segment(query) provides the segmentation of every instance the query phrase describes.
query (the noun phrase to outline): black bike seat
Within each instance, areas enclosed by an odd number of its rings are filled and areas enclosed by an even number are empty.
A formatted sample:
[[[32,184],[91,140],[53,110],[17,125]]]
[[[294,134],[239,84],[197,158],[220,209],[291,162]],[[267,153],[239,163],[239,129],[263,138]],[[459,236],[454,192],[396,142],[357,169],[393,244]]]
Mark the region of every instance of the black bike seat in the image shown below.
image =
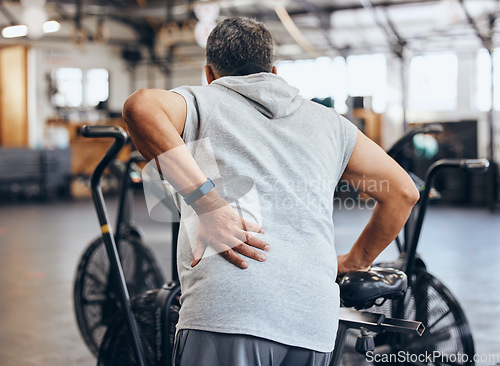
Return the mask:
[[[403,296],[407,288],[407,276],[403,271],[391,268],[372,267],[369,271],[357,271],[347,273],[341,277],[339,282],[341,302],[344,307],[353,307],[357,309],[367,309],[374,305],[378,299],[385,301],[385,299],[394,299]]]

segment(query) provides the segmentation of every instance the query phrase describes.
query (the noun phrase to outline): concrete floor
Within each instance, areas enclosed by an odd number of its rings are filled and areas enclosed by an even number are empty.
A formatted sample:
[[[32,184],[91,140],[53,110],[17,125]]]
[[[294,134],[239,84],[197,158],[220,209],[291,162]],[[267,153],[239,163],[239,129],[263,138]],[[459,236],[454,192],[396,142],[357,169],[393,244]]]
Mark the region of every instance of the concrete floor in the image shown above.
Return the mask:
[[[79,258],[85,247],[98,233],[98,224],[90,199],[60,202],[8,204],[0,207],[0,366],[41,366],[92,365],[96,363],[80,336],[73,314],[72,292],[74,276]],[[484,209],[431,207],[425,222],[420,251],[431,272],[449,287],[461,303],[470,322],[475,339],[477,354],[491,357],[491,361],[477,363],[482,366],[500,365],[500,213],[492,214]],[[154,222],[148,217],[142,196],[138,195],[135,206],[135,216],[137,224],[144,232],[146,241],[152,248],[168,279],[170,273],[170,250],[169,246],[170,230],[166,224]],[[346,252],[368,219],[371,211],[364,209],[349,210],[344,208],[335,213],[337,250],[339,254]],[[381,259],[395,259],[397,250],[391,246],[381,255]],[[110,211],[113,218],[116,200],[112,197]]]

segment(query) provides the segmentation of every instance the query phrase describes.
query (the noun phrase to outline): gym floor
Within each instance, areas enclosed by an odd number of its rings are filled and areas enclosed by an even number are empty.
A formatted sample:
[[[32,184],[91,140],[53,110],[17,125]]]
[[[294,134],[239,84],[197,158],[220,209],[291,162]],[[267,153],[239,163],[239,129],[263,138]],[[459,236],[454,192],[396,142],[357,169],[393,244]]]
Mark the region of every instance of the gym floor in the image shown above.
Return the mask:
[[[97,362],[87,349],[79,333],[74,316],[72,294],[74,276],[79,258],[87,244],[97,236],[99,231],[94,209],[90,199],[59,202],[7,204],[0,207],[0,366],[40,366],[93,365]],[[481,208],[465,208],[433,206],[429,208],[425,222],[419,251],[433,274],[448,286],[461,303],[470,322],[475,340],[477,354],[483,357],[491,357],[490,361],[480,362],[480,366],[500,365],[500,215]],[[144,233],[145,242],[152,248],[167,278],[170,278],[170,229],[167,224],[155,222],[148,217],[142,194],[137,194],[134,214],[136,223]],[[342,208],[335,212],[337,253],[345,253],[369,218],[370,210]],[[382,261],[396,258],[396,248],[391,245],[381,256]],[[109,200],[110,216],[114,217],[116,199],[112,196]]]

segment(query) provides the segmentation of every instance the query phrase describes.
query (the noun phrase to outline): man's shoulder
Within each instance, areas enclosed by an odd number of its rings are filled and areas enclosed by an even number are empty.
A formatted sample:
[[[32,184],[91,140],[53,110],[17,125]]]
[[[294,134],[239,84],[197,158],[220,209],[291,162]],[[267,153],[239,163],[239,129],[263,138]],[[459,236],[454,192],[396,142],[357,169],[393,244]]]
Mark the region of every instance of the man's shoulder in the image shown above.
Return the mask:
[[[188,103],[197,101],[201,99],[204,100],[211,100],[221,98],[221,96],[224,92],[223,88],[219,88],[210,84],[208,85],[188,85],[180,86],[171,90],[181,95],[185,98]]]
[[[171,90],[174,91],[183,91],[191,93],[198,93],[213,92],[217,90],[221,90],[215,85],[210,84],[206,85],[185,85],[179,86]]]

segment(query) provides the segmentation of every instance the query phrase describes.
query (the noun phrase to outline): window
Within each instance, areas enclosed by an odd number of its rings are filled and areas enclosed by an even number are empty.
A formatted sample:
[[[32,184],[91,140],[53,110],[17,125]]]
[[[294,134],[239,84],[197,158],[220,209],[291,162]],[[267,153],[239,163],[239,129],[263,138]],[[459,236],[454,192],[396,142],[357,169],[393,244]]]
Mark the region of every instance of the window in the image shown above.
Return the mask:
[[[278,75],[282,76],[288,83],[298,88],[301,94],[304,98],[311,99],[316,97],[323,98],[332,96],[334,92],[336,82],[335,77],[334,66],[332,60],[328,58],[319,58],[314,60],[283,61],[277,63]]]
[[[347,92],[345,64],[344,60],[341,56],[334,59],[323,57],[313,60],[284,61],[277,62],[278,74],[284,78],[289,84],[298,88],[302,96],[307,99],[332,97],[334,99],[335,109],[340,113],[345,113],[347,109],[345,102],[347,97]]]
[[[476,107],[481,111],[489,111],[491,108],[491,59],[487,50],[483,49],[477,54],[476,71],[476,99],[475,97]],[[494,69],[494,81],[495,85],[494,92],[495,93],[494,100],[494,106],[496,110],[500,110],[500,92],[498,89],[500,86],[500,58],[498,53],[495,49],[493,53]]]
[[[386,57],[382,55],[373,54],[375,55],[368,55],[350,56],[347,58],[348,86],[348,95],[354,96],[372,97],[372,109],[376,112],[380,113],[384,111],[386,107],[387,97],[387,72]]]
[[[81,69],[77,68],[59,68],[54,71],[52,76],[53,84],[55,89],[52,98],[53,104],[58,107],[78,107],[82,105],[83,97],[82,93],[83,89],[83,73]]]
[[[106,69],[97,68],[85,70],[78,68],[60,68],[54,70],[51,74],[53,92],[51,96],[52,104],[57,107],[63,108],[94,107],[108,99],[109,95],[109,75]]]
[[[458,60],[456,54],[445,53],[441,54],[433,54],[413,57],[410,64],[408,92],[408,107],[413,110],[434,111],[449,111],[457,108],[458,68]]]
[[[99,102],[103,102],[107,100],[109,96],[109,77],[107,69],[88,69],[85,75],[84,94],[85,92],[85,105],[93,107],[97,106]]]
[[[377,112],[384,112],[387,97],[386,78],[386,59],[384,55],[348,56],[347,61],[342,57],[337,57],[333,59],[324,57],[313,60],[285,61],[277,62],[278,73],[289,83],[299,89],[302,96],[307,99],[332,97],[335,102],[335,109],[340,113],[347,113],[346,101],[348,96],[371,96],[373,109]]]

